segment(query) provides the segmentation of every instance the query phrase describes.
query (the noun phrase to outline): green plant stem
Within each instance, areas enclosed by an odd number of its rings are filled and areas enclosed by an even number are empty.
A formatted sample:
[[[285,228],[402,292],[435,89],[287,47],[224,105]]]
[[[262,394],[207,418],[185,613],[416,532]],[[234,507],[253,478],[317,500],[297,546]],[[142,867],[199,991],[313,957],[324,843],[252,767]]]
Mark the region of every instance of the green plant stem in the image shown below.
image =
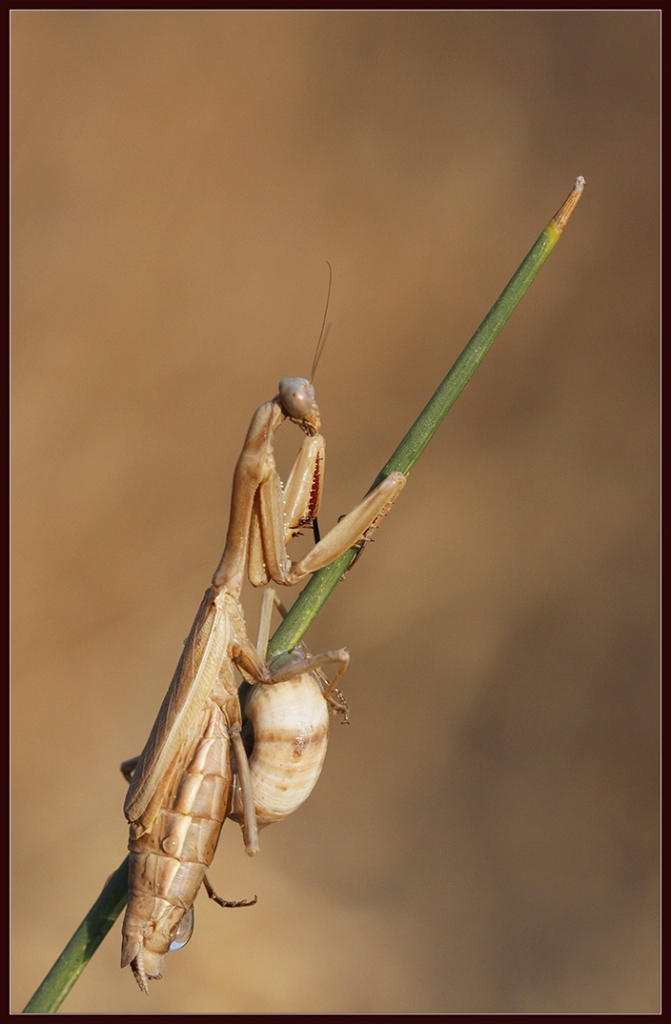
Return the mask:
[[[571,194],[544,230],[429,402],[371,485],[370,491],[394,470],[407,475],[438,428],[556,244],[582,192],[585,180],[578,178]],[[127,860],[110,878],[97,901],[25,1008],[24,1012],[55,1012],[77,979],[127,901]],[[268,651],[268,660],[296,647],[336,586],[359,553],[359,549],[352,549],[330,565],[315,573],[272,638]]]
[[[34,1013],[55,1012],[61,1004],[127,903],[128,897],[128,856],[122,864],[108,879],[100,895],[67,945],[24,1009],[23,1013]]]

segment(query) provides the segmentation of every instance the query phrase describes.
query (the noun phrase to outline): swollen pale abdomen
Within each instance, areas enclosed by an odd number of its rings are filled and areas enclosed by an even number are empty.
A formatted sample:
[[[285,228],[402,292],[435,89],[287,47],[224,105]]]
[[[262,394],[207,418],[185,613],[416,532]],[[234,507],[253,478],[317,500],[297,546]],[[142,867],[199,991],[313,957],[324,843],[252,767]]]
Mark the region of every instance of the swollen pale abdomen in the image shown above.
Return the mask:
[[[259,827],[283,818],[294,811],[307,799],[318,779],[326,756],[329,725],[328,706],[314,674],[305,673],[295,679],[271,685],[258,684],[251,690],[245,710],[254,728],[254,746],[249,760],[255,808]],[[242,821],[242,803],[237,778],[233,787],[231,818]]]

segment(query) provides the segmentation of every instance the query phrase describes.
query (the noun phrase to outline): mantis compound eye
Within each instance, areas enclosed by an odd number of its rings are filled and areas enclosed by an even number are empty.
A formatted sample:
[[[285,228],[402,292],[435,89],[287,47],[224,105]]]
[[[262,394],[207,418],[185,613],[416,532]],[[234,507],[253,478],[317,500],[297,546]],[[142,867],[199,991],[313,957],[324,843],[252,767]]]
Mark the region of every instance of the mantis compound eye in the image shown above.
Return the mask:
[[[307,380],[303,378],[284,378],[279,385],[279,396],[282,406],[288,417],[310,433],[320,428],[320,419],[313,385]]]

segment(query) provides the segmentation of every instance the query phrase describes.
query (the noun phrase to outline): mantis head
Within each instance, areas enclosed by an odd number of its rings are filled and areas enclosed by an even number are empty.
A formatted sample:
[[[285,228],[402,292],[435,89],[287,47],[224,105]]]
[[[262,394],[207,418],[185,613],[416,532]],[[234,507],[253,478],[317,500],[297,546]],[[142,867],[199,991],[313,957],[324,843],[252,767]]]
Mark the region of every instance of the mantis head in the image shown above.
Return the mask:
[[[279,402],[285,414],[307,434],[311,436],[320,430],[321,424],[319,411],[316,401],[314,388],[311,382],[303,378],[284,378],[279,385]]]

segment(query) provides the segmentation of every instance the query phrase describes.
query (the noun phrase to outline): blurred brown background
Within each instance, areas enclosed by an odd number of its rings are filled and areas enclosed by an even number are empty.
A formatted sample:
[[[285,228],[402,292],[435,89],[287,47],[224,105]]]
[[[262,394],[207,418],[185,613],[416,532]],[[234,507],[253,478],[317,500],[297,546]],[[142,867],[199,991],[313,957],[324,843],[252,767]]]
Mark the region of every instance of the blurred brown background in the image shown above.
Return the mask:
[[[21,1009],[125,853],[121,762],[142,747],[224,543],[232,471],[253,411],[287,374],[309,374],[325,300],[328,259],[334,267],[330,340],[316,380],[329,456],[322,529],[358,501],[580,173],[588,186],[564,238],[416,468],[398,505],[307,636],[313,650],[348,645],[353,661],[343,687],[352,708],[349,729],[334,725],[325,771],[311,799],[296,815],[262,834],[262,855],[246,859],[237,825],[227,824],[211,876],[229,899],[260,895],[255,909],[225,912],[199,897],[194,938],[144,1000],[120,960],[118,922],[63,1006],[69,1012],[656,1011],[658,1002],[658,16],[655,12],[492,13],[16,12],[13,28],[13,951],[15,1011]],[[287,425],[279,438],[284,472],[300,436]],[[257,594],[244,598],[254,630]]]

